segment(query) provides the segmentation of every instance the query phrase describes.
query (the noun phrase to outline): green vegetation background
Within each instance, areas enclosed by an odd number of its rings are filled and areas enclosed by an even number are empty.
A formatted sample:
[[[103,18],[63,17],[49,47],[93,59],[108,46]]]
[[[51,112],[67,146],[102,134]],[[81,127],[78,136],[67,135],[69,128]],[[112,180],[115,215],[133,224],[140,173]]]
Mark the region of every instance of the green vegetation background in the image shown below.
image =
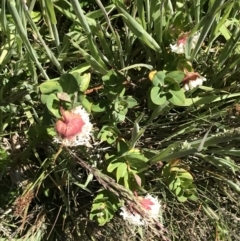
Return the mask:
[[[54,0],[0,0],[0,27],[1,38],[0,53],[0,240],[36,241],[75,240],[198,240],[233,241],[240,240],[240,211],[239,207],[240,181],[240,128],[240,84],[240,2],[236,0],[123,0],[102,1]],[[83,146],[65,148],[53,142],[55,134],[54,124],[60,116],[59,107],[69,109],[80,104],[87,110],[94,126],[91,148]],[[124,203],[135,202],[134,191],[141,197],[148,193],[159,198],[162,207],[160,217],[163,229],[152,225],[141,227],[134,227],[122,220],[119,209]],[[197,72],[207,79],[204,85],[187,92],[183,90],[181,83],[186,70]],[[188,33],[190,37],[186,44],[185,53],[180,55],[171,52],[170,47],[182,33]],[[195,48],[191,49],[191,36],[201,33]]]

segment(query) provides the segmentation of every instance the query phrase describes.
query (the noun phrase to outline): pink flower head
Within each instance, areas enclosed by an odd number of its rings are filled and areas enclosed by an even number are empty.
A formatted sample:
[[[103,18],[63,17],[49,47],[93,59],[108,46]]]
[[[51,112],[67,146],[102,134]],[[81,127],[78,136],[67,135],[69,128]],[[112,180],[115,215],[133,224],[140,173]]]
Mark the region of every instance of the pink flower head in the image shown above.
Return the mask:
[[[188,38],[188,33],[183,33],[185,34],[180,35],[176,42],[178,46],[182,44],[185,45]]]
[[[187,73],[183,80],[183,86],[186,91],[190,90],[198,86],[201,86],[202,85],[205,80],[206,82],[206,78],[202,77],[199,73],[195,72],[187,72]]]
[[[153,218],[154,219],[158,219],[159,211],[161,206],[157,198],[153,197],[152,196],[148,194],[147,196],[143,197],[138,197],[139,201],[139,202],[145,210],[149,217]],[[144,225],[147,220],[144,220],[144,216],[143,218],[133,207],[134,203],[130,205],[126,207],[126,206],[121,207],[122,212],[119,214],[124,217],[123,218],[123,219],[134,225],[138,226],[140,225]]]
[[[189,33],[185,33],[181,35],[180,35],[177,40],[175,44],[174,45],[170,44],[171,51],[178,54],[183,54],[185,51],[185,46],[187,41],[189,37]],[[201,34],[197,33],[193,35],[191,49],[195,48],[195,47],[200,35]]]
[[[89,142],[91,134],[92,129],[92,125],[89,120],[89,116],[87,112],[80,106],[77,107],[69,111],[64,110],[61,106],[60,110],[62,117],[62,118],[57,121],[55,127],[57,133],[57,137],[55,137],[55,142],[62,143],[66,146],[73,146],[82,145],[91,146]]]
[[[69,111],[65,111],[61,106],[60,111],[62,115],[62,118],[57,121],[56,126],[56,130],[59,135],[63,138],[71,139],[74,136],[80,132],[81,132],[83,125],[85,124],[80,115],[73,113]]]
[[[152,206],[154,205],[154,202],[150,200],[152,199],[146,197],[144,198],[140,198],[143,200],[140,200],[141,205],[142,205],[145,210],[150,211]]]

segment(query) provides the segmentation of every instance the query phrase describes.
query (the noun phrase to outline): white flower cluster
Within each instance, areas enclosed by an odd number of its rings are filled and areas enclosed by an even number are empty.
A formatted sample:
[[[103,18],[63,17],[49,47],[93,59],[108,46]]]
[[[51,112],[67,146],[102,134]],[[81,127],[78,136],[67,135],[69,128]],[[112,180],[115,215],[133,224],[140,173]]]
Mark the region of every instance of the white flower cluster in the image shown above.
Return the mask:
[[[171,51],[178,54],[182,54],[185,53],[185,49],[186,43],[189,37],[188,34],[183,34],[185,35],[180,36],[174,45],[170,44]],[[191,45],[191,49],[194,49],[196,45],[200,35],[200,33],[197,33],[193,35]]]
[[[80,132],[76,133],[75,135],[70,138],[64,137],[59,134],[54,138],[54,141],[57,143],[61,143],[65,146],[75,146],[84,145],[88,147],[91,147],[90,141],[91,137],[91,134],[93,126],[90,121],[89,116],[89,115],[86,111],[82,106],[78,106],[70,111],[72,113],[79,115],[83,122],[83,125]]]
[[[157,198],[152,196],[149,194],[143,198],[142,199],[141,203],[149,216],[150,217],[154,219],[158,220],[159,212],[161,206]],[[131,224],[138,226],[146,224],[146,220],[138,213],[132,212],[126,206],[122,206],[124,207],[121,207],[122,212],[120,214],[123,218],[125,220]],[[147,205],[144,205],[145,202],[147,202]]]
[[[199,86],[203,85],[203,82],[206,81],[206,78],[205,78],[201,76],[199,78],[198,76],[195,80],[191,80],[187,83],[185,83],[183,87],[186,91],[191,90],[196,87]]]
[[[192,90],[194,88],[198,86],[204,85],[203,84],[203,82],[206,81],[206,78],[203,77],[199,75],[198,77],[197,75],[195,79],[190,79],[189,81],[185,81],[183,87],[186,91]]]

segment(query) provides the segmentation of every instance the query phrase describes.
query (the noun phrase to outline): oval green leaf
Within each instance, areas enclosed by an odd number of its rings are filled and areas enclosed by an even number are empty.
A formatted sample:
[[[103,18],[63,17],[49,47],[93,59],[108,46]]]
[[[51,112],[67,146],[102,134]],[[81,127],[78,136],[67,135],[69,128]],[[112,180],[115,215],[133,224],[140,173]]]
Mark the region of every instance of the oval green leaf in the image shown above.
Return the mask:
[[[175,105],[180,106],[184,106],[185,102],[185,96],[184,91],[185,90],[181,89],[177,91],[173,90],[169,90],[169,93],[173,94],[172,95],[172,97],[168,99],[169,101],[170,102]]]
[[[151,90],[150,95],[151,100],[154,104],[159,105],[163,105],[166,101],[167,100],[164,92],[162,93],[161,94],[161,89],[158,87],[154,86]]]

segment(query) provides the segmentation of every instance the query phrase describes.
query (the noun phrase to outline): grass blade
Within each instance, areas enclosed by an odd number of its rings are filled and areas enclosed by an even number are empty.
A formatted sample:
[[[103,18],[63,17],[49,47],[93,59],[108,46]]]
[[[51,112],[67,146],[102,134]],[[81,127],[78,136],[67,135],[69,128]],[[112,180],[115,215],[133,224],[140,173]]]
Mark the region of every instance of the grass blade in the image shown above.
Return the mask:
[[[23,26],[20,18],[13,1],[11,0],[9,1],[8,2],[8,7],[13,17],[15,24],[15,25],[22,40],[23,41],[30,56],[32,61],[34,61],[45,79],[49,79],[49,78],[41,64],[38,60],[38,57],[35,51],[32,47],[29,41]]]
[[[120,2],[116,0],[114,2],[116,5],[116,7],[121,14],[122,12],[122,16],[124,21],[130,30],[142,41],[149,47],[158,52],[161,52],[161,49],[157,42],[153,39],[135,19],[122,7]]]
[[[221,10],[222,9],[218,7],[223,3],[224,3],[224,0],[219,0],[221,1],[215,1],[211,9],[207,14],[192,31],[191,33],[194,34],[202,25],[203,27],[197,43],[191,55],[190,61],[191,60],[192,62],[195,58],[198,52],[210,29],[216,17],[217,12]]]
[[[33,22],[31,17],[28,11],[25,12],[25,13],[28,21],[32,28],[36,34],[41,43],[45,50],[48,56],[51,61],[56,67],[60,73],[65,73],[64,69],[63,68],[57,59],[54,55],[52,51],[50,49],[46,44],[38,30],[38,29],[34,22]]]

